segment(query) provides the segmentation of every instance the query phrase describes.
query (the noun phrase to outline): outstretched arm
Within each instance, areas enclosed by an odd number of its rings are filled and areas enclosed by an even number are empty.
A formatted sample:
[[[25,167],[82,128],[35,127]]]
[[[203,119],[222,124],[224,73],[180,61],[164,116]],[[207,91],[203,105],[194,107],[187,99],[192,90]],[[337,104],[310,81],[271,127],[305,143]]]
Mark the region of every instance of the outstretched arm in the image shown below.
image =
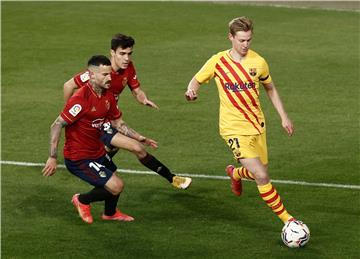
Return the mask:
[[[276,88],[273,82],[267,84],[263,84],[268,96],[270,99],[273,105],[277,111],[280,117],[282,122],[282,126],[290,137],[294,132],[294,127],[292,122],[289,118],[284,108],[283,104]]]
[[[61,134],[61,132],[62,128],[66,126],[67,124],[60,115],[57,118],[51,126],[50,129],[50,145],[49,156],[45,165],[45,166],[42,171],[43,172],[43,176],[50,176],[54,174],[56,170],[57,166],[57,149]]]
[[[135,97],[138,102],[144,105],[146,105],[156,109],[160,109],[159,108],[155,103],[148,99],[144,91],[141,90],[139,86],[138,88],[132,90],[132,93],[134,97]]]
[[[111,121],[113,127],[115,127],[118,131],[120,133],[126,136],[136,140],[140,142],[153,148],[158,148],[157,143],[155,140],[145,137],[141,135],[137,132],[131,128],[120,118],[119,119]]]
[[[197,99],[198,95],[198,91],[200,87],[200,83],[193,77],[191,81],[190,81],[188,85],[187,90],[185,93],[185,98],[189,101],[195,101]]]
[[[72,78],[65,83],[63,88],[64,98],[65,103],[66,103],[68,99],[72,96],[74,92],[78,87],[75,82],[74,79],[75,78]]]

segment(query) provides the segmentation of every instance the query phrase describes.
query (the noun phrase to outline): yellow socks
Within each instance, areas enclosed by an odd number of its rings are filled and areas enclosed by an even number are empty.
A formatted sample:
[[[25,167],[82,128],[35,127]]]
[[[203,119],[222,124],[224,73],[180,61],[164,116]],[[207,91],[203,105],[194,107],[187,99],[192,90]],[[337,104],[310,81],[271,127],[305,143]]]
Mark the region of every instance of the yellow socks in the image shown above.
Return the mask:
[[[243,167],[239,167],[241,168],[234,168],[233,176],[235,179],[236,180],[244,179],[255,180],[254,175],[249,171],[245,168]]]
[[[276,190],[272,185],[270,182],[269,183],[265,185],[259,186],[258,187],[259,192],[262,198],[272,210],[284,223],[293,217],[287,212],[281,200],[279,195]]]

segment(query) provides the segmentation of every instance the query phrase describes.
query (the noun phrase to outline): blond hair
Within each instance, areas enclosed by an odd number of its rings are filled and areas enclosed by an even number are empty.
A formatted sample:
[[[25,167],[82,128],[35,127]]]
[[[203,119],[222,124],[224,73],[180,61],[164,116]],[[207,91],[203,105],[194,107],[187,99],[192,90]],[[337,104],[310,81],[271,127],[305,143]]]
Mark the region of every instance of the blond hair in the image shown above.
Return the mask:
[[[244,16],[240,17],[235,18],[229,22],[229,31],[233,36],[239,31],[245,31],[245,32],[249,31],[253,31],[253,22],[248,18]]]

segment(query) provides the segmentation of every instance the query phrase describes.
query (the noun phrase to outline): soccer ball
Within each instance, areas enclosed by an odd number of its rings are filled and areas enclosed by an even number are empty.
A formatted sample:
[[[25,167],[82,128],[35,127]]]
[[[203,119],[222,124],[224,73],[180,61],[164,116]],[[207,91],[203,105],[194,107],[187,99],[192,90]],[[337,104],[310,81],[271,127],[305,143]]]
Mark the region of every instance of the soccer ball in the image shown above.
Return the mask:
[[[309,241],[310,237],[310,233],[309,229],[303,222],[298,220],[293,220],[295,221],[290,221],[286,223],[282,229],[281,236],[282,240],[287,247],[294,248],[303,247]]]

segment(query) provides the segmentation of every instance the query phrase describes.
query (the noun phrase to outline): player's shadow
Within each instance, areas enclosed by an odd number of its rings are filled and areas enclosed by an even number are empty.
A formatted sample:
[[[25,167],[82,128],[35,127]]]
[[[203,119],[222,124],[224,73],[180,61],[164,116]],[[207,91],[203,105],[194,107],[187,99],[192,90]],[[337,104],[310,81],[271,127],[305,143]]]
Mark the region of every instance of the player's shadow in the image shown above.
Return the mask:
[[[77,216],[77,213],[72,205],[71,200],[73,193],[64,193],[64,188],[58,188],[52,184],[51,186],[39,184],[33,191],[31,195],[27,195],[24,199],[19,202],[19,209],[28,217],[34,216],[43,218],[44,219],[50,219],[63,221],[70,222],[70,221],[74,222],[74,216]]]
[[[165,188],[158,189],[144,188],[138,196],[140,200],[136,202],[132,200],[136,207],[140,206],[144,201],[147,205],[141,213],[150,216],[152,221],[164,221],[164,215],[172,220],[190,220],[194,220],[214,222],[221,220],[224,224],[240,224],[246,228],[257,228],[261,227],[265,230],[270,227],[268,224],[254,221],[252,217],[253,208],[249,208],[250,201],[244,202],[248,197],[239,197],[232,195],[229,184],[225,183],[216,190],[209,186],[193,179],[193,183],[188,190],[179,190],[172,188]],[[149,208],[153,203],[154,209],[149,212]],[[259,199],[258,195],[255,199]],[[264,207],[265,211],[268,208]]]

